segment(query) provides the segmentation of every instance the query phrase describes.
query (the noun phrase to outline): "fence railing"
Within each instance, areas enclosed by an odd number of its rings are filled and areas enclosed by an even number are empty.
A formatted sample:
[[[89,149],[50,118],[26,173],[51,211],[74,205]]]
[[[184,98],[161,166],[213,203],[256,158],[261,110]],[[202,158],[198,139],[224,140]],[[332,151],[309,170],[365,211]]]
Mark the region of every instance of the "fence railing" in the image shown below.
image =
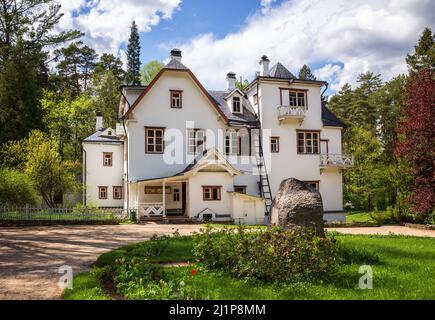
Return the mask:
[[[27,206],[0,206],[0,221],[48,221],[71,222],[97,222],[127,220],[129,216],[128,212],[121,208],[96,208],[92,207],[72,208],[43,208],[26,205]]]
[[[292,118],[303,119],[305,116],[305,109],[304,107],[294,106],[280,106],[277,108],[278,114],[278,118],[281,119],[288,118]]]

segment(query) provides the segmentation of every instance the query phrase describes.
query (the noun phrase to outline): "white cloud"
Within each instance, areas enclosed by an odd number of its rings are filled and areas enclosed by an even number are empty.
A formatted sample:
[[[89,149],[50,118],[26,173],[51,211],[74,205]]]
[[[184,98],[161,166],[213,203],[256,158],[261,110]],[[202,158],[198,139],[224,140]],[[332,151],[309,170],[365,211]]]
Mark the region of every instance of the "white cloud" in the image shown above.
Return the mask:
[[[271,9],[273,2],[277,1],[275,0],[261,0],[260,5],[261,5],[261,9],[262,13],[266,13]]]
[[[406,53],[410,52],[425,26],[433,26],[435,19],[435,0],[341,0],[333,1],[311,0],[293,0],[271,7],[272,1],[260,2],[267,11],[259,12],[249,17],[241,30],[219,39],[210,33],[200,35],[184,43],[178,44],[183,53],[183,62],[192,69],[208,88],[223,88],[225,75],[229,71],[233,71],[245,78],[251,79],[258,68],[259,57],[263,54],[267,54],[273,63],[280,61],[296,74],[304,63],[326,65],[315,71],[319,79],[330,81],[334,90],[347,82],[354,84],[358,73],[370,70],[376,73],[381,73],[384,79],[388,79],[397,74],[406,71],[405,58]]]
[[[58,27],[63,30],[70,29],[78,29],[85,33],[84,41],[99,52],[110,52],[116,54],[123,55],[118,49],[122,43],[128,40],[129,34],[129,30],[132,20],[136,21],[140,32],[148,32],[163,19],[170,19],[175,10],[179,7],[181,0],[124,0],[120,1],[108,0],[57,0],[61,5],[64,16],[61,20]]]

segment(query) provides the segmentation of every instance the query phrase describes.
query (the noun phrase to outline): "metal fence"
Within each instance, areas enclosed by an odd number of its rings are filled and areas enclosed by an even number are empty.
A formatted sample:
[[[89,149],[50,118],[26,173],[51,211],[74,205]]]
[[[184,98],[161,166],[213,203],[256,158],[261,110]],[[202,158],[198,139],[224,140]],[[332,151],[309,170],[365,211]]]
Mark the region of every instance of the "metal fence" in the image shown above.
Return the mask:
[[[0,206],[0,221],[31,221],[54,222],[112,222],[123,221],[129,219],[129,213],[125,210],[121,208],[96,208],[92,207],[70,208],[46,208],[32,207],[27,205],[22,207],[14,206]]]

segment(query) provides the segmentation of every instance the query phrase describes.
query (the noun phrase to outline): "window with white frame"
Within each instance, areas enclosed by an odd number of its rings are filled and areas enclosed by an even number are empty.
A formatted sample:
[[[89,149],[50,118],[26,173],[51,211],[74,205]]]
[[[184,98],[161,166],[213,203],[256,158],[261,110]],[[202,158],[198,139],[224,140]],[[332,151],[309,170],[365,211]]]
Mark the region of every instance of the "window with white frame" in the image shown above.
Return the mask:
[[[270,148],[271,152],[276,153],[280,152],[279,151],[279,137],[271,137],[270,140]]]
[[[180,200],[180,189],[176,188],[174,188],[173,191],[173,201],[175,202],[179,202]]]
[[[298,137],[297,142],[297,150],[299,154],[318,154],[319,152],[320,132],[316,131],[298,131],[297,134]]]
[[[100,186],[98,187],[99,193],[99,199],[107,199],[108,195],[108,187],[106,186]]]
[[[306,100],[305,95],[306,93],[302,91],[289,91],[289,106],[294,106],[305,107],[306,105]]]
[[[171,108],[182,108],[182,91],[178,90],[172,90],[170,91],[171,99]]]
[[[112,152],[103,152],[103,166],[112,166],[112,162],[113,154]]]
[[[228,155],[238,155],[239,153],[239,138],[237,132],[232,130],[226,132],[225,141],[225,154]]]
[[[204,152],[205,148],[205,134],[204,130],[200,129],[191,129],[193,130],[188,130],[187,144],[188,148],[188,154],[200,154]]]
[[[240,97],[233,97],[232,101],[233,107],[233,113],[239,113],[243,112],[241,110],[241,104]]]

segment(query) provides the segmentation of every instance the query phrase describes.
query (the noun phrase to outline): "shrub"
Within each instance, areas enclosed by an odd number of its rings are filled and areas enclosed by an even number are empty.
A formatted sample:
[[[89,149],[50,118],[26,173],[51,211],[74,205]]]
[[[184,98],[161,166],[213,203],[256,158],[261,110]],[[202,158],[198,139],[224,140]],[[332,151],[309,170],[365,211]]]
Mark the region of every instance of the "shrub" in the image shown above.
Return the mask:
[[[30,179],[26,174],[10,169],[0,169],[0,205],[6,205],[21,206],[26,204],[30,204],[35,205],[38,201],[38,197],[35,189]]]
[[[334,237],[323,238],[315,236],[314,232],[310,229],[299,228],[289,231],[282,230],[278,228],[258,232],[250,231],[243,227],[236,229],[215,229],[208,227],[194,236],[194,255],[207,269],[217,269],[228,273],[234,276],[268,282],[290,282],[302,280],[323,278],[330,274],[334,273],[340,262],[339,246]]]

